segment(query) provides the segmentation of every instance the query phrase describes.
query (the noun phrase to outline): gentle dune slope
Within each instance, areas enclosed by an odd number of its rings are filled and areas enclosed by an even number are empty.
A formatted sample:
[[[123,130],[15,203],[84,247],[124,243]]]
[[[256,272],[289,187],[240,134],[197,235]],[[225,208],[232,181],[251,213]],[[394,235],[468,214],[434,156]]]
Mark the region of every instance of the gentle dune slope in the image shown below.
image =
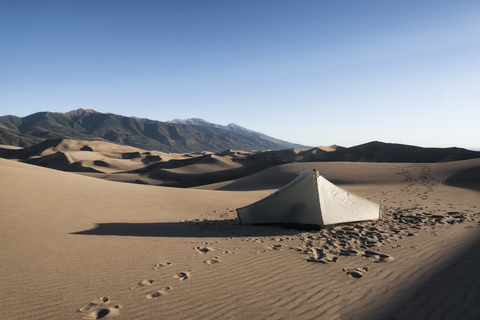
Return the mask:
[[[480,194],[471,178],[479,169],[478,160],[454,162],[445,167],[435,164],[423,164],[394,166],[379,164],[352,164],[342,167],[332,162],[318,169],[325,175],[337,179],[345,189],[382,204],[384,217],[381,221],[358,223],[317,231],[288,230],[273,226],[241,226],[236,223],[234,209],[257,200],[269,194],[271,190],[245,191],[223,191],[169,188],[112,182],[0,159],[0,175],[3,186],[0,190],[0,234],[2,262],[0,266],[0,308],[4,319],[154,319],[160,317],[168,319],[415,319],[478,319],[480,315],[477,305],[480,289],[480,263],[476,248],[479,244]],[[243,181],[239,189],[251,184],[269,187],[280,183],[301,169],[297,164],[288,164],[261,172]],[[445,183],[453,179],[455,187]]]
[[[273,167],[252,175],[233,180],[197,187],[201,189],[218,190],[230,190],[234,191],[249,190],[278,189],[292,180],[303,170],[311,170],[316,169],[319,173],[332,182],[339,185],[348,184],[392,184],[417,180],[426,182],[431,181],[435,182],[480,190],[480,159],[467,160],[451,162],[415,164],[409,163],[378,163],[322,162],[291,163]]]
[[[212,192],[197,190],[172,189],[110,182],[0,159],[0,173],[4,187],[1,191],[1,218],[0,229],[2,244],[2,292],[9,293],[2,296],[2,310],[7,319],[25,318],[36,319],[46,317],[64,319],[81,318],[75,312],[83,303],[99,295],[109,295],[119,283],[135,283],[138,279],[129,279],[135,274],[134,270],[140,271],[136,276],[143,276],[155,264],[161,262],[167,251],[182,258],[175,261],[178,266],[173,268],[173,272],[189,259],[189,254],[181,254],[182,248],[189,239],[189,227],[181,229],[186,238],[178,243],[178,239],[150,238],[144,243],[134,239],[76,235],[72,233],[90,229],[98,223],[177,223],[183,219],[194,219],[218,210],[235,207],[249,200],[250,195],[245,194],[230,198],[222,196],[222,192]],[[23,300],[30,295],[28,303]]]

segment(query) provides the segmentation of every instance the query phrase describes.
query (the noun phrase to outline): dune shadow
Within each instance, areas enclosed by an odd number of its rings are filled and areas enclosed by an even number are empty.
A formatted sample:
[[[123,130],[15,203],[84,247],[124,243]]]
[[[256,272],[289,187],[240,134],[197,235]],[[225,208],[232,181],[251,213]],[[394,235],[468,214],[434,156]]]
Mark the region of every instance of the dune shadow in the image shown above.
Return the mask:
[[[445,182],[448,185],[480,191],[480,166],[468,168],[458,172],[454,175],[447,179]]]
[[[72,233],[72,234],[128,236],[135,237],[193,237],[197,238],[206,237],[258,237],[271,236],[292,235],[302,232],[295,229],[289,229],[279,225],[257,226],[250,226],[238,224],[237,220],[231,219],[229,220],[212,220],[173,222],[145,223],[98,223],[95,228],[87,230]]]
[[[4,148],[0,147],[0,158],[5,158],[7,159],[12,158],[20,151],[17,149]]]
[[[480,257],[479,253],[480,241],[480,234],[475,240],[470,243],[466,243],[464,249],[458,252],[442,265],[433,272],[427,273],[424,280],[408,290],[408,293],[399,302],[389,306],[377,317],[372,316],[370,319],[382,320],[419,319],[480,319],[480,309],[477,304],[480,300]]]

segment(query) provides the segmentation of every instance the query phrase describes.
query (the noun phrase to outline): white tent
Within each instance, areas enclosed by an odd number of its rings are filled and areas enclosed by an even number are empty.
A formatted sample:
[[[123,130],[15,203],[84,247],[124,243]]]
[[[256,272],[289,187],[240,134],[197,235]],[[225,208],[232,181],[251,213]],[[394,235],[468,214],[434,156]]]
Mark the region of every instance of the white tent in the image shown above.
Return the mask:
[[[304,171],[295,179],[274,193],[250,205],[237,209],[237,214],[241,224],[260,224],[285,223],[327,225],[350,222],[379,219],[381,216],[380,205],[376,203],[350,193],[334,185],[323,177],[315,169],[311,171]]]

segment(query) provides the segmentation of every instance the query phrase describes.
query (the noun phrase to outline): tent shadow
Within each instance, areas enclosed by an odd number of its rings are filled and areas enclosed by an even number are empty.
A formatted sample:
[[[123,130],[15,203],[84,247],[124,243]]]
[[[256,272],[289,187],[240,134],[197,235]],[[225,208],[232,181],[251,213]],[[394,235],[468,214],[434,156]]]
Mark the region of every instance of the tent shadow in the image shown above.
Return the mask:
[[[146,223],[98,223],[95,228],[87,230],[71,233],[79,235],[109,235],[120,236],[143,237],[192,237],[196,238],[209,237],[258,237],[273,236],[292,235],[303,232],[295,229],[288,229],[278,225],[255,226],[245,225],[239,225],[237,220],[231,219],[229,220],[208,220],[198,221],[176,222]]]

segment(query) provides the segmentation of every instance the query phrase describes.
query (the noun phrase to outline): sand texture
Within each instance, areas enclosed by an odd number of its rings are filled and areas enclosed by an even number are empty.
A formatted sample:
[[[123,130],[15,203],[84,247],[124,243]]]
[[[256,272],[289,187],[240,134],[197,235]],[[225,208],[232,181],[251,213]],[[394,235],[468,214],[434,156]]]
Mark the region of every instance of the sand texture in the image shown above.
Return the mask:
[[[108,149],[104,144],[87,146],[94,151],[77,151],[86,145],[72,141],[61,146],[63,154],[53,146],[40,151],[38,159],[56,155],[66,166],[83,160],[85,167],[102,168],[102,173],[77,174],[0,158],[0,247],[2,260],[0,264],[0,319],[334,319],[480,319],[480,281],[480,159],[438,163],[295,162],[277,165],[237,179],[190,188],[176,188],[111,181],[87,176],[97,174],[114,176],[123,172],[145,168],[145,163],[160,159],[187,160],[193,156],[140,151],[130,147]],[[305,169],[314,169],[346,190],[382,204],[382,220],[343,225],[317,230],[283,228],[279,226],[242,226],[237,223],[235,209],[258,200],[284,185]],[[234,168],[242,154],[230,151],[230,160],[223,155],[201,154],[188,166],[160,167],[161,177],[218,172],[218,168]],[[89,152],[90,160],[83,157]]]

